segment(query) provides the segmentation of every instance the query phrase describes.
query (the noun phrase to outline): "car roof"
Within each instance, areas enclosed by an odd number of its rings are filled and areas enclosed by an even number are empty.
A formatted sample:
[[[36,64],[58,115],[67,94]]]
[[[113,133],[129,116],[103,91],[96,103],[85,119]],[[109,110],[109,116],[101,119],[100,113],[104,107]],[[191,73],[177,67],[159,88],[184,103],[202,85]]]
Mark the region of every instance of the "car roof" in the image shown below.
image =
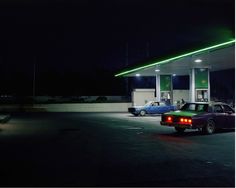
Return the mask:
[[[207,104],[211,106],[214,105],[226,105],[230,106],[226,103],[222,102],[216,102],[212,101],[210,102],[188,102],[188,104]]]

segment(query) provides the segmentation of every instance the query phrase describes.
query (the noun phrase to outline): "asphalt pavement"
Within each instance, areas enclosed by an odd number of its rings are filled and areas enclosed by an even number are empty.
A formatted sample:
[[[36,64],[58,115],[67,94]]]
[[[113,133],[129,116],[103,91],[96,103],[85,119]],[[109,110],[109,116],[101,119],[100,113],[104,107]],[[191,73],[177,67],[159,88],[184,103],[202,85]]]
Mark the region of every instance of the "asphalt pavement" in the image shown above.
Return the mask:
[[[149,186],[162,187],[166,186],[193,187],[234,187],[235,183],[235,134],[234,130],[224,130],[212,135],[202,135],[201,132],[194,130],[189,130],[179,136],[173,128],[160,126],[160,116],[135,117],[127,113],[21,113],[12,115],[8,122],[0,124],[0,146],[1,150],[0,159],[1,163],[0,170],[0,186],[110,186]]]

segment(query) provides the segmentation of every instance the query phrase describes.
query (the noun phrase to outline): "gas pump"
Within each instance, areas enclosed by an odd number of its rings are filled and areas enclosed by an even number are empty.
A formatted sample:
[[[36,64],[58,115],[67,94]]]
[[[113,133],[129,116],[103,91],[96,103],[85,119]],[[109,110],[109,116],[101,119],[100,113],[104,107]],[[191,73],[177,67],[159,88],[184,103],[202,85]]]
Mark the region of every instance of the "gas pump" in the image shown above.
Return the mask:
[[[161,102],[163,102],[167,105],[171,105],[171,97],[172,99],[171,95],[171,91],[161,91]]]
[[[208,102],[209,101],[208,96],[208,90],[206,89],[196,89],[196,102]]]
[[[198,102],[206,102],[210,101],[209,96],[210,98],[209,93],[210,90],[209,85],[209,69],[207,68],[196,68],[194,69],[195,73],[195,101]]]
[[[170,75],[160,75],[160,101],[165,103],[167,105],[171,105],[172,101],[172,76]]]

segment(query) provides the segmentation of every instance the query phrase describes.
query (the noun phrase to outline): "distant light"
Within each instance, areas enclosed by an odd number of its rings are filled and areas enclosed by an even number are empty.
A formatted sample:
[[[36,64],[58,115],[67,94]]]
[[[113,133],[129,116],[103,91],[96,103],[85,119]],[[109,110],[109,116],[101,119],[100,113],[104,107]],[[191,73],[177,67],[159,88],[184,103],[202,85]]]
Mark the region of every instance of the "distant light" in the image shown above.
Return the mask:
[[[160,70],[158,69],[156,69],[155,72],[160,72]]]
[[[136,74],[137,77],[141,76],[139,75],[141,74]]]
[[[193,62],[199,63],[203,61],[201,59],[197,59]]]
[[[176,76],[176,74],[173,74],[173,76]]]

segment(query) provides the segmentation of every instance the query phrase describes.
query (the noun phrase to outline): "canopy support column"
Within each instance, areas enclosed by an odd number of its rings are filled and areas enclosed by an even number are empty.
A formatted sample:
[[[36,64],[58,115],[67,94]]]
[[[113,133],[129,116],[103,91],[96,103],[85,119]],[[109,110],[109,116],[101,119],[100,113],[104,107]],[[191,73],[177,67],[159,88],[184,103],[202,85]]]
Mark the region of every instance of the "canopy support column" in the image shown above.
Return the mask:
[[[190,85],[190,96],[189,94],[190,98],[190,102],[195,102],[195,76],[194,69],[195,68],[191,69],[190,76],[190,83],[189,81]]]
[[[210,71],[208,67],[208,99],[209,103],[211,100],[210,95],[210,90],[211,92],[210,87]]]
[[[156,101],[160,101],[161,100],[160,93],[160,75],[157,75],[156,73]]]

